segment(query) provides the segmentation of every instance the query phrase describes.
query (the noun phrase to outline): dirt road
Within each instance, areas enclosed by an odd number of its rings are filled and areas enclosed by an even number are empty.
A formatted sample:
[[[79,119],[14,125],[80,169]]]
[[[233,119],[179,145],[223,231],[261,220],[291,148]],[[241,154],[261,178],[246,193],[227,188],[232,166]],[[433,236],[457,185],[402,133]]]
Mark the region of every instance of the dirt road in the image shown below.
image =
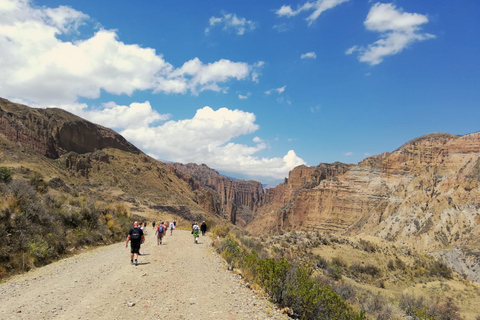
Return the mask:
[[[227,270],[225,262],[212,250],[210,236],[200,237],[200,244],[194,244],[192,235],[188,231],[175,230],[172,236],[168,235],[164,237],[164,244],[157,246],[152,227],[146,227],[146,241],[142,248],[138,267],[130,264],[130,248],[126,249],[124,242],[93,250],[65,259],[14,278],[0,285],[0,319],[197,319],[288,319],[285,315],[281,314],[268,302],[256,296],[241,280],[239,276]]]

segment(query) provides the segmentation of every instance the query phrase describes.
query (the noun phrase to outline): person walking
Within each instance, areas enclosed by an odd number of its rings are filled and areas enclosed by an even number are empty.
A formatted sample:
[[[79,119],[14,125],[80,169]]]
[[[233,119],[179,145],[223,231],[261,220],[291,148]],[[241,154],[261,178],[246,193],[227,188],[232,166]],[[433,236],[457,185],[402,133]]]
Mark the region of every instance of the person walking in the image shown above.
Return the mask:
[[[199,227],[197,222],[194,222],[192,229],[192,233],[194,237],[194,243],[197,244],[198,244],[198,239],[200,232],[200,227]]]
[[[205,236],[205,234],[207,230],[207,226],[205,222],[206,221],[203,221],[200,227],[201,233],[202,231],[202,236]]]
[[[173,234],[173,230],[175,229],[175,225],[173,221],[172,221],[169,226],[169,227],[171,234],[172,236]]]
[[[157,237],[157,245],[158,245],[162,244],[162,240],[164,235],[165,235],[166,231],[166,226],[162,223],[164,222],[159,222],[159,224],[156,230],[155,234]]]
[[[153,221],[152,224],[152,228],[155,229],[155,221]]]
[[[131,264],[139,265],[138,264],[138,257],[140,246],[141,244],[145,242],[145,236],[144,238],[143,230],[138,227],[138,222],[136,221],[134,222],[134,226],[129,232],[126,242],[126,248],[128,247],[128,243],[130,240],[131,244]]]

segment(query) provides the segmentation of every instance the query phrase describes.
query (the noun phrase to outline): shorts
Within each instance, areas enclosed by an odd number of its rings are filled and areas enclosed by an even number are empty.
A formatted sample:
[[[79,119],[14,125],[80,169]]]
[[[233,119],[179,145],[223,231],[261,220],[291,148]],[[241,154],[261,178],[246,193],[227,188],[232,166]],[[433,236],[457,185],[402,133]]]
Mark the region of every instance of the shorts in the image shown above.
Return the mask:
[[[134,253],[138,254],[140,249],[141,242],[139,241],[137,242],[131,242],[131,253]]]

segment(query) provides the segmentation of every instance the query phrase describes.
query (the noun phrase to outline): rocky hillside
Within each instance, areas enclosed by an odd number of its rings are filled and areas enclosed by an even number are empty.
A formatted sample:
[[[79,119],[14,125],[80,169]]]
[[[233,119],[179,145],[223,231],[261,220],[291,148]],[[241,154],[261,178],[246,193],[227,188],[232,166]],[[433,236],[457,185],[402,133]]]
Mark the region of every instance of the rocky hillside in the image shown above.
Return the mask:
[[[146,155],[113,130],[94,124],[60,109],[36,109],[14,103],[0,98],[0,165],[12,169],[14,178],[29,180],[33,174],[38,174],[47,185],[49,192],[65,192],[86,197],[90,201],[100,200],[127,203],[133,214],[146,215],[154,219],[159,212],[172,214],[188,220],[214,217],[197,204],[197,196],[189,184],[176,176],[169,166]]]
[[[235,180],[222,176],[216,171],[203,164],[199,165],[192,163],[187,164],[173,163],[168,165],[173,167],[178,176],[191,184],[192,188],[197,192],[198,203],[206,210],[229,219],[232,223],[240,226],[244,226],[253,220],[253,214],[256,210],[258,205],[262,203],[264,194],[263,188],[260,182],[255,181]]]
[[[466,274],[477,267],[480,254],[471,252],[471,248],[480,248],[480,132],[461,136],[439,133],[430,134],[410,141],[393,152],[370,157],[354,166],[337,165],[324,180],[319,180],[315,168],[300,167],[293,170],[288,180],[275,188],[267,191],[264,204],[257,209],[254,221],[246,227],[250,232],[257,233],[266,230],[315,230],[353,236],[374,236],[408,246],[420,252],[443,252],[444,256],[461,256],[456,270],[463,269]],[[471,253],[466,256],[447,254],[452,248]]]
[[[81,154],[105,148],[113,148],[138,154],[140,154],[140,150],[125,140],[123,137],[112,130],[92,123],[61,109],[52,108],[46,109],[35,109],[22,105],[13,103],[5,99],[0,98],[0,134],[4,135],[6,139],[17,143],[22,146],[30,148],[43,155],[49,158],[55,159],[71,151]]]

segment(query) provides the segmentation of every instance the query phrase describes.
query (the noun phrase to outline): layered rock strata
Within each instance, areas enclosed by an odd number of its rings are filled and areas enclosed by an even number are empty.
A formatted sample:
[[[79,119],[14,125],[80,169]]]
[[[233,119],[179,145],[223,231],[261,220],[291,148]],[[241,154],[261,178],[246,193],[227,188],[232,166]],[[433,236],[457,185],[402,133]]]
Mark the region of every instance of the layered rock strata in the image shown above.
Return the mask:
[[[112,130],[92,123],[63,110],[54,108],[46,109],[35,109],[22,105],[13,103],[5,99],[0,99],[0,134],[4,135],[8,140],[15,142],[21,145],[32,149],[48,158],[55,159],[69,152],[74,152],[81,154],[105,148],[114,148],[138,154],[141,154],[140,150],[128,142],[123,137]]]
[[[316,185],[317,177],[314,168],[301,167],[293,169],[287,182],[267,191],[263,205],[258,208],[255,220],[246,227],[251,231],[260,232],[264,230],[297,229],[325,231],[349,235],[373,235],[402,244],[409,245],[420,251],[434,251],[458,245],[480,245],[480,132],[461,136],[439,133],[430,134],[410,141],[393,152],[370,157],[344,172],[335,171]]]
[[[253,220],[253,215],[257,207],[262,200],[264,195],[264,191],[260,182],[255,181],[235,180],[222,176],[216,171],[203,164],[199,165],[191,163],[187,164],[173,163],[170,165],[186,180],[198,182],[199,186],[191,185],[198,191],[198,202],[205,210],[227,218],[233,223],[238,225],[243,226]]]

